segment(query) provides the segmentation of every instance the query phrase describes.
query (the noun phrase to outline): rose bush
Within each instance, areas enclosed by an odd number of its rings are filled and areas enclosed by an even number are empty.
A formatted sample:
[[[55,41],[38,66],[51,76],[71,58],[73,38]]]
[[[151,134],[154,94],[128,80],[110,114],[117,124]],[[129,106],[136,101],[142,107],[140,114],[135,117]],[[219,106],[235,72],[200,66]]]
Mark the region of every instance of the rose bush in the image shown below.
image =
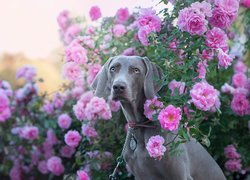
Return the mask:
[[[57,19],[60,30],[61,39],[65,47],[65,62],[62,68],[62,74],[69,82],[61,87],[61,91],[51,94],[40,92],[37,85],[40,82],[33,67],[25,66],[18,71],[16,77],[25,79],[27,83],[17,90],[12,90],[10,85],[4,80],[0,80],[0,166],[1,178],[22,179],[41,177],[50,178],[96,179],[106,179],[115,164],[115,158],[120,155],[126,132],[125,120],[120,111],[120,104],[110,99],[95,97],[90,87],[96,75],[109,57],[117,55],[130,55],[146,56],[161,67],[164,73],[163,87],[158,95],[144,104],[145,116],[152,121],[158,121],[164,132],[175,133],[179,136],[179,141],[169,142],[160,136],[151,137],[145,147],[151,157],[160,160],[163,155],[167,153],[174,155],[181,152],[177,146],[187,141],[194,137],[204,145],[222,168],[229,179],[245,178],[249,173],[250,160],[249,156],[250,138],[249,129],[250,105],[249,101],[250,82],[247,64],[247,53],[250,48],[248,39],[239,45],[238,40],[242,34],[234,21],[237,17],[238,12],[242,11],[240,19],[244,24],[246,37],[249,37],[250,11],[247,0],[241,2],[244,7],[239,10],[240,2],[237,0],[220,0],[196,2],[197,1],[171,1],[174,10],[165,8],[158,13],[152,8],[138,9],[132,13],[126,8],[119,8],[114,17],[102,17],[101,9],[95,5],[88,11],[93,24],[88,24],[80,18],[74,19],[67,10],[60,13]],[[119,168],[118,176],[122,179],[128,179],[130,175],[124,166]]]

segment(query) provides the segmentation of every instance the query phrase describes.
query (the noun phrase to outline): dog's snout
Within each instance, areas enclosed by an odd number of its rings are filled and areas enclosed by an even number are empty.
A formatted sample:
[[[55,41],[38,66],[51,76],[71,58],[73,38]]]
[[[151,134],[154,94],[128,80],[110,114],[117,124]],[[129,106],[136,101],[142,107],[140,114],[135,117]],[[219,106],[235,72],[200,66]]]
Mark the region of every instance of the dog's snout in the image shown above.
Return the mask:
[[[118,82],[113,85],[113,90],[117,93],[122,93],[126,88],[126,84],[123,82]]]

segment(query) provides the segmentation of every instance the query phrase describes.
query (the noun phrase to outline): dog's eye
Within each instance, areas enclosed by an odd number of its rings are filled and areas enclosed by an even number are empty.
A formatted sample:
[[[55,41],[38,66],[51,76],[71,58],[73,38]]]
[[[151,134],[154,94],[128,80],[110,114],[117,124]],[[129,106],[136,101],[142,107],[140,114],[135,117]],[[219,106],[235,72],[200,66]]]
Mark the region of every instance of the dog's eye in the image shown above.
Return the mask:
[[[140,73],[140,70],[138,68],[134,68],[134,72],[136,73]]]
[[[115,71],[115,67],[111,67],[110,70],[110,72],[114,72]]]

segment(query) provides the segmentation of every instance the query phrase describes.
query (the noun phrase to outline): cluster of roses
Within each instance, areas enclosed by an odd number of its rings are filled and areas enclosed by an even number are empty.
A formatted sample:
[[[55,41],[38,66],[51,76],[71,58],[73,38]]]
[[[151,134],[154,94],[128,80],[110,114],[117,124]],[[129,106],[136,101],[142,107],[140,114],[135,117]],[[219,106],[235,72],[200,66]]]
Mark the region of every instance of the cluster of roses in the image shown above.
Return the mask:
[[[224,154],[227,159],[226,164],[225,162],[225,167],[228,171],[233,172],[240,172],[238,171],[242,170],[241,157],[239,153],[237,151],[234,145],[229,145],[224,148]]]

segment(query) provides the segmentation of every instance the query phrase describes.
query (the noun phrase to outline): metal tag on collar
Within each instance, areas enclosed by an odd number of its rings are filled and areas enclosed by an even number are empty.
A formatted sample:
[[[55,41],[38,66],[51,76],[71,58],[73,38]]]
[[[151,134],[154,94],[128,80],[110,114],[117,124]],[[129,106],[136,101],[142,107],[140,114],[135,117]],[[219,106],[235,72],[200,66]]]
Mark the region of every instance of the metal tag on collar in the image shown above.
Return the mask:
[[[137,146],[137,142],[134,136],[132,135],[131,139],[130,140],[130,149],[134,151],[135,150]]]

